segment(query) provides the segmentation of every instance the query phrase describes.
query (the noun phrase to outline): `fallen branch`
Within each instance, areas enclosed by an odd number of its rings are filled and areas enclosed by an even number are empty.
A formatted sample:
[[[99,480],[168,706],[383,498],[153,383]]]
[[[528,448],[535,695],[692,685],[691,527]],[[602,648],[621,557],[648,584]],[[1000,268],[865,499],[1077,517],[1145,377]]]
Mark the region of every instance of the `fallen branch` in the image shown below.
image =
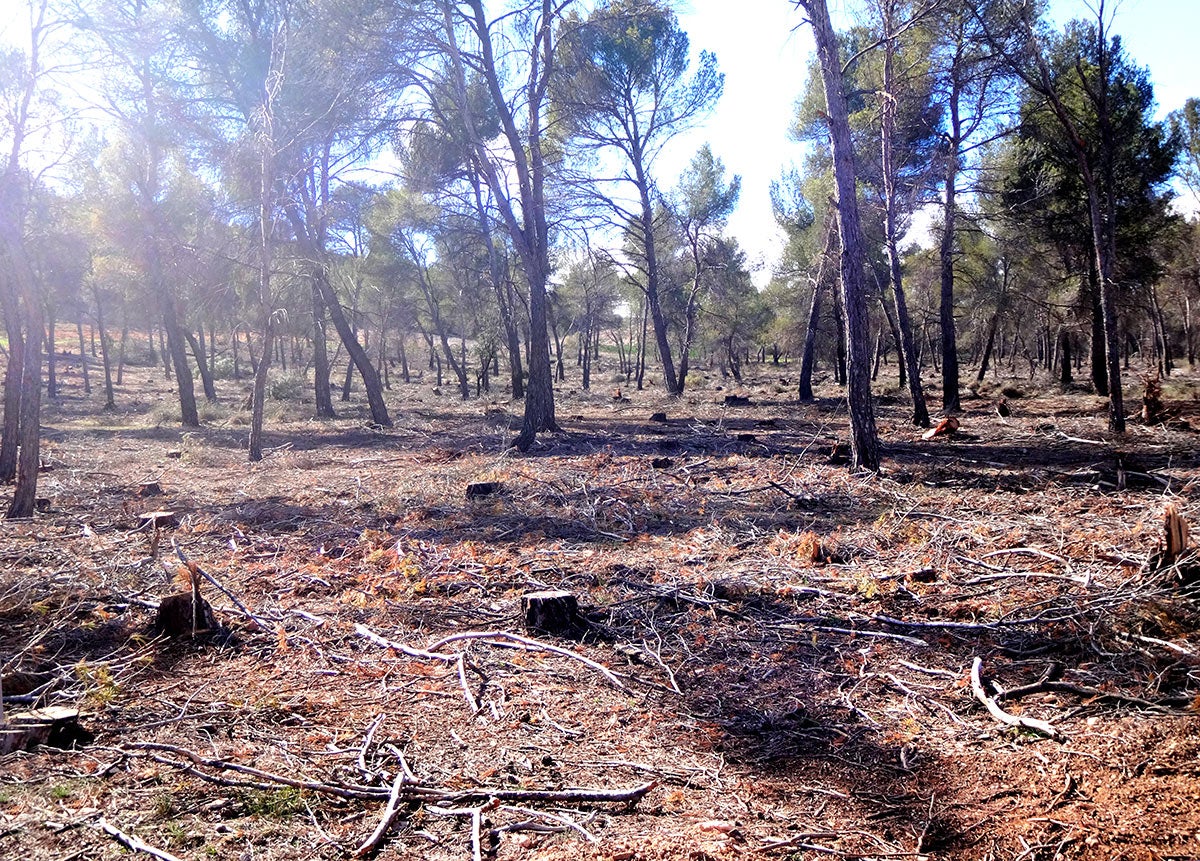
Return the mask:
[[[1173,698],[1157,702],[1134,696],[1084,685],[1078,685],[1062,681],[1043,679],[1025,686],[1007,690],[997,696],[996,700],[1014,700],[1027,695],[1049,692],[1074,694],[1085,698],[1102,699],[1153,709],[1168,709],[1189,704],[1192,699],[1187,697]]]
[[[483,861],[481,832],[482,826],[482,816],[484,809],[492,809],[495,805],[490,801],[487,805],[468,808],[442,808],[431,806],[425,808],[426,812],[443,816],[470,817],[472,828],[472,843],[473,861]]]
[[[147,844],[136,837],[126,833],[112,825],[102,817],[97,820],[95,826],[128,848],[132,852],[140,852],[150,855],[163,861],[182,861],[178,857],[170,853]]]
[[[510,812],[518,813],[560,823],[558,826],[545,826],[537,827],[532,823],[516,823],[496,829],[494,831],[531,830],[559,831],[574,830],[581,834],[585,839],[594,844],[601,842],[592,834],[565,814],[559,814],[534,810],[529,808],[505,805],[501,809]]]
[[[358,848],[354,853],[356,857],[364,857],[374,852],[392,826],[399,812],[400,796],[406,782],[406,774],[402,771],[396,775],[386,807],[376,828],[372,833]]]
[[[358,635],[380,646],[398,651],[411,657],[452,662],[458,659],[458,654],[437,653],[412,647],[384,637],[374,632],[362,624],[355,624],[355,631]]]
[[[615,686],[622,689],[626,687],[610,670],[597,662],[570,650],[527,637],[499,631],[489,631],[485,632],[469,632],[452,635],[444,638],[429,646],[429,650],[433,652],[450,643],[461,640],[474,639],[489,641],[493,645],[503,646],[509,644],[497,640],[515,643],[527,648],[551,652],[580,662],[596,670]]]
[[[1062,737],[1061,733],[1048,722],[1033,718],[1013,715],[1003,710],[994,699],[988,696],[983,686],[981,676],[982,658],[976,656],[973,661],[971,672],[971,682],[974,695],[987,709],[993,718],[1006,725],[1035,731],[1052,739],[1058,739]]]
[[[271,789],[278,785],[349,799],[370,800],[389,800],[395,789],[299,780],[221,759],[206,758],[184,748],[164,743],[139,742],[125,745],[120,749],[124,754],[144,756],[214,784],[262,789]],[[630,788],[613,790],[585,787],[571,787],[558,790],[532,790],[485,786],[472,789],[451,791],[409,782],[407,777],[402,781],[398,801],[448,802],[452,803],[481,798],[520,803],[548,802],[553,803],[630,803],[638,801],[657,785],[654,781]],[[257,780],[240,780],[213,775],[201,770],[198,765],[218,771],[231,771],[257,778]],[[185,762],[160,755],[159,751],[173,753],[189,761]]]
[[[220,759],[205,758],[187,749],[174,745],[150,742],[137,742],[122,746],[121,750],[127,753],[138,753],[218,785],[239,786],[262,789],[273,789],[275,785],[283,785],[302,790],[349,799],[382,799],[387,797],[387,791],[377,787],[350,786],[295,779]],[[244,781],[225,778],[202,771],[195,766],[202,766],[218,771],[231,771],[258,779],[258,781]],[[422,796],[440,797],[442,793],[433,788],[409,786],[407,790],[411,797]],[[183,757],[190,762],[182,762],[159,755],[155,752],[169,752]]]
[[[178,558],[190,571],[203,577],[230,600],[240,612],[263,630],[268,631],[272,630],[273,626],[270,621],[255,614],[242,604],[238,598],[212,575],[188,559],[176,539],[172,536],[172,545]]]

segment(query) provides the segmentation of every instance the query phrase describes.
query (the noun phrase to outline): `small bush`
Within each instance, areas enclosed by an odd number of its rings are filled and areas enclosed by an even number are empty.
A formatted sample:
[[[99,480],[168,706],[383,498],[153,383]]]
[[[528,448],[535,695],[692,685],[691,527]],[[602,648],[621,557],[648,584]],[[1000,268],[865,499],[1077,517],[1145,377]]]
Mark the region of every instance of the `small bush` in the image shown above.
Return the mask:
[[[271,379],[268,384],[268,397],[272,400],[283,401],[299,399],[307,390],[308,386],[306,375],[292,372]]]
[[[158,364],[159,358],[157,352],[151,350],[144,344],[131,344],[126,345],[124,356],[124,361],[125,365],[133,367],[152,367]]]
[[[233,379],[234,365],[232,358],[223,356],[217,358],[212,366],[213,376],[216,379]]]

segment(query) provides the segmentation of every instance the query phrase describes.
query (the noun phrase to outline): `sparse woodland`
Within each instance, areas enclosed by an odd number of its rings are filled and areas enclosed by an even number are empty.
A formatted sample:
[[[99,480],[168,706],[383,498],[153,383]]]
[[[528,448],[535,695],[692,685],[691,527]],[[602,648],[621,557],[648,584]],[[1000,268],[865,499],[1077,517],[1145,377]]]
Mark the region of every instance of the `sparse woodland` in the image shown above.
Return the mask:
[[[797,82],[792,133],[809,155],[771,185],[772,212],[787,242],[767,274],[756,271],[728,226],[743,185],[708,144],[670,176],[664,152],[706,122],[723,93],[720,57],[691,42],[672,6],[655,0],[487,3],[480,0],[21,0],[17,44],[0,52],[0,366],[4,367],[0,474],[0,858],[724,859],[729,858],[1163,859],[1200,857],[1200,560],[1188,528],[1200,475],[1200,386],[1192,301],[1200,302],[1200,100],[1157,119],[1151,75],[1124,48],[1110,4],[1056,30],[1026,0],[867,0],[838,20],[823,0],[790,3],[816,48],[808,68],[781,70]]]

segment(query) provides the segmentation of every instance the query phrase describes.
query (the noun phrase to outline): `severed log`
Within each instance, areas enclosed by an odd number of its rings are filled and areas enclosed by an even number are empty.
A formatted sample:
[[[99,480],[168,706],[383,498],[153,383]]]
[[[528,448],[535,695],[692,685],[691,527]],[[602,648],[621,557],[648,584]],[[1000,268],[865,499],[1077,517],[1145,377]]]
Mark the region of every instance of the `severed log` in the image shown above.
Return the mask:
[[[211,606],[198,592],[179,593],[167,596],[161,600],[153,624],[153,630],[172,639],[191,637],[216,628],[215,618]]]
[[[1175,564],[1187,550],[1189,539],[1187,523],[1179,512],[1178,507],[1173,501],[1165,506],[1163,516],[1164,532],[1163,561],[1166,565]]]
[[[553,635],[568,637],[579,631],[585,624],[579,613],[577,598],[572,593],[562,590],[544,590],[525,594],[521,599],[521,607],[526,627],[530,630]]]

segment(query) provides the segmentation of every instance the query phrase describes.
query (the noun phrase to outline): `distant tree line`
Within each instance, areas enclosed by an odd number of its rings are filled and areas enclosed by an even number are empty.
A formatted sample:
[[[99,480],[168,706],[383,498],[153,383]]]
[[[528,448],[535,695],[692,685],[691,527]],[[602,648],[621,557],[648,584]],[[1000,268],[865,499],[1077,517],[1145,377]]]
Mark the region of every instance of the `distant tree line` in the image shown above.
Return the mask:
[[[390,426],[386,390],[424,374],[467,399],[498,388],[525,405],[518,450],[557,426],[553,387],[574,364],[589,389],[602,363],[605,383],[684,393],[698,363],[739,380],[747,360],[798,362],[798,398],[812,399],[815,370],[823,366],[848,390],[854,468],[878,468],[872,385],[887,365],[911,399],[914,424],[930,424],[924,385],[938,378],[943,411],[959,410],[966,376],[1042,372],[1109,396],[1111,429],[1124,429],[1123,377],[1133,365],[1165,374],[1196,355],[1192,299],[1200,297],[1200,222],[1174,212],[1172,180],[1200,193],[1200,107],[1196,100],[1156,123],[1150,78],[1126,53],[1103,1],[1092,19],[1050,29],[1026,0],[871,0],[848,31],[835,32],[824,0],[796,0],[797,19],[811,22],[818,50],[803,82],[792,133],[813,145],[805,162],[772,185],[773,205],[788,244],[765,290],[755,289],[746,255],[726,229],[742,184],[705,145],[678,178],[659,175],[663,147],[705,120],[724,88],[716,56],[693,48],[666,0],[486,4],[480,0],[27,0],[26,46],[0,56],[0,243],[5,372],[0,481],[16,483],[9,516],[33,513],[41,398],[59,396],[58,353],[77,349],[85,387],[114,410],[126,365],[159,363],[178,394],[178,421],[195,427],[226,379],[252,379],[248,457],[262,458],[265,402],[282,373],[310,388],[314,416],[333,417],[359,384],[373,424]],[[916,217],[930,222],[928,243],[907,239]]]

